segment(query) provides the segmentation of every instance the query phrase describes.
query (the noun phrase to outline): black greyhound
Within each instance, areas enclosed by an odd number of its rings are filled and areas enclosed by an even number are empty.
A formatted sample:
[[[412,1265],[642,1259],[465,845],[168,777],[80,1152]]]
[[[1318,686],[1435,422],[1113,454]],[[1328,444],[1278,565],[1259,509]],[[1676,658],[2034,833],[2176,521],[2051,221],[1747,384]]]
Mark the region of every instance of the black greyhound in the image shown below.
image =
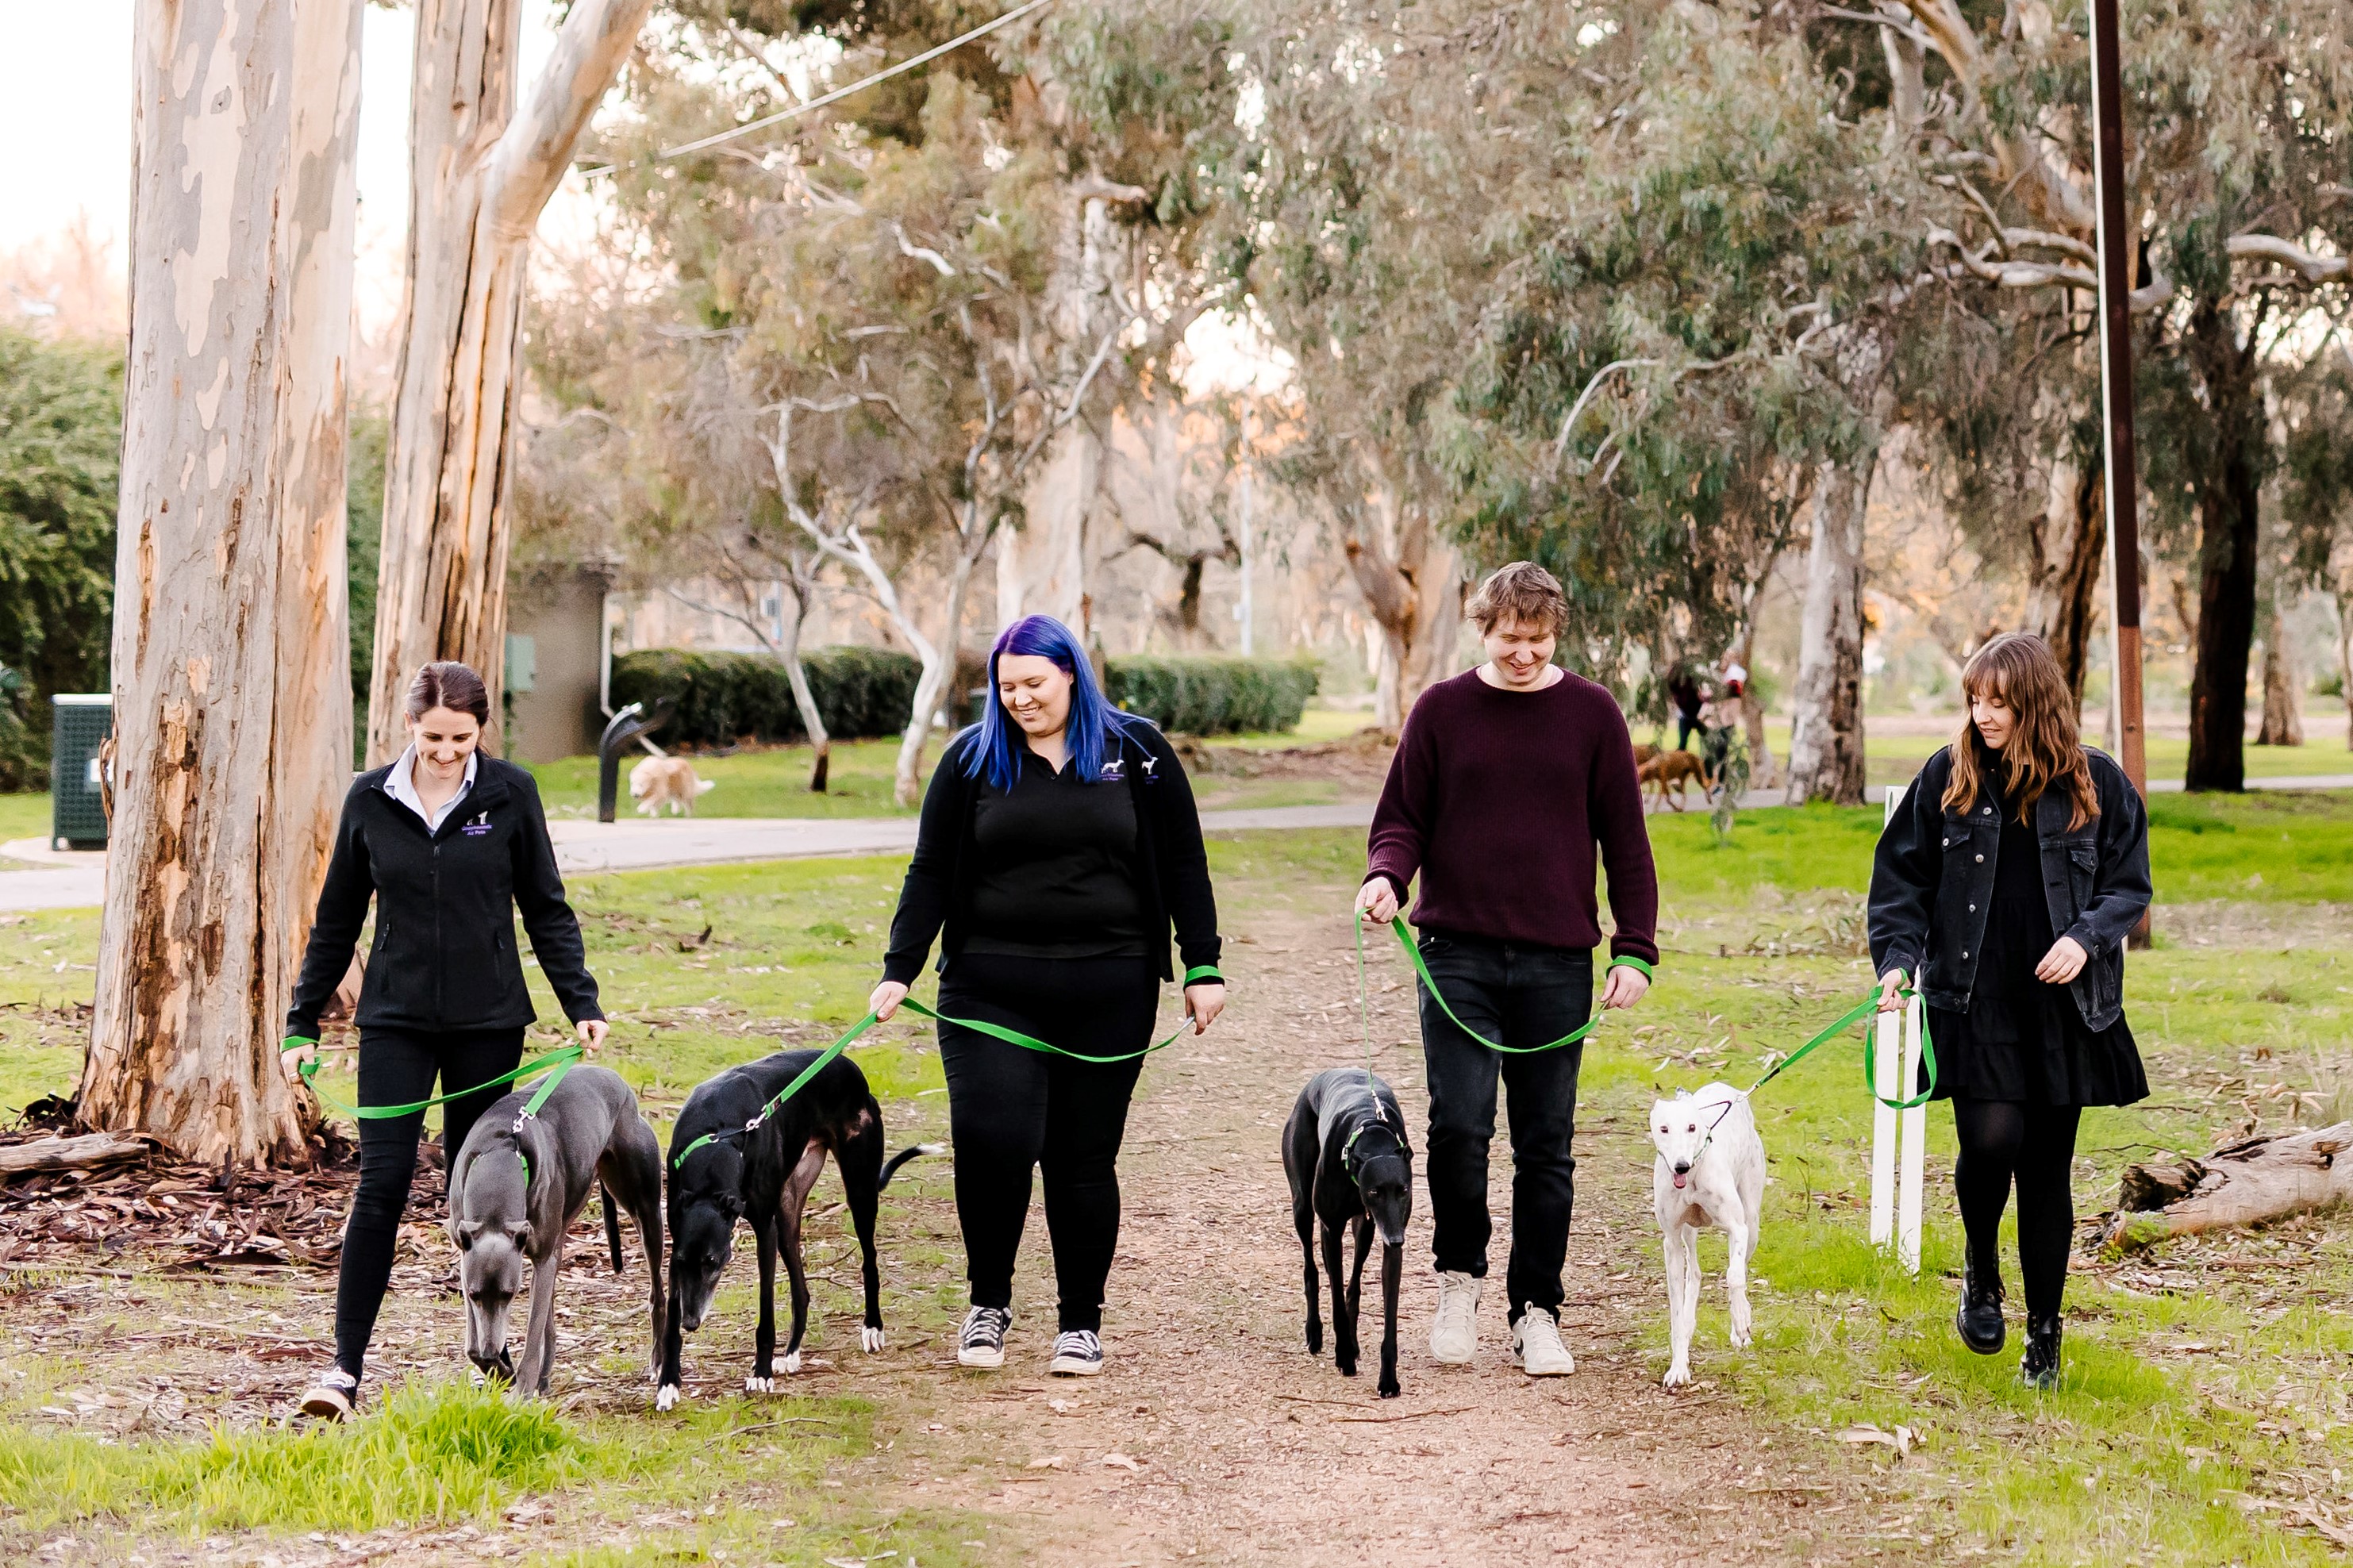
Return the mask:
[[[1362,1277],[1376,1227],[1383,1243],[1384,1335],[1377,1393],[1386,1399],[1401,1393],[1397,1374],[1397,1314],[1404,1236],[1411,1207],[1412,1155],[1395,1094],[1388,1084],[1363,1068],[1333,1068],[1317,1074],[1303,1089],[1283,1131],[1282,1156],[1293,1196],[1293,1217],[1304,1256],[1307,1348],[1320,1354],[1323,1342],[1314,1228],[1321,1220],[1324,1268],[1332,1281],[1335,1367],[1345,1375],[1356,1375],[1358,1354],[1357,1321]],[[1353,1226],[1356,1245],[1354,1268],[1343,1288],[1343,1235]]]
[[[830,1151],[840,1169],[849,1207],[863,1256],[864,1350],[877,1352],[884,1344],[874,1234],[879,1194],[902,1163],[939,1146],[917,1144],[884,1163],[881,1112],[860,1068],[845,1058],[835,1058],[786,1101],[763,1115],[763,1109],[820,1055],[817,1050],[783,1051],[716,1075],[692,1091],[673,1129],[668,1185],[670,1289],[659,1357],[658,1409],[671,1409],[680,1392],[682,1333],[699,1330],[731,1254],[736,1220],[748,1219],[759,1247],[760,1309],[754,1368],[744,1385],[750,1393],[771,1390],[775,1373],[775,1268],[780,1246],[790,1279],[793,1331],[782,1363],[787,1375],[797,1371],[809,1300],[800,1229],[805,1204]]]

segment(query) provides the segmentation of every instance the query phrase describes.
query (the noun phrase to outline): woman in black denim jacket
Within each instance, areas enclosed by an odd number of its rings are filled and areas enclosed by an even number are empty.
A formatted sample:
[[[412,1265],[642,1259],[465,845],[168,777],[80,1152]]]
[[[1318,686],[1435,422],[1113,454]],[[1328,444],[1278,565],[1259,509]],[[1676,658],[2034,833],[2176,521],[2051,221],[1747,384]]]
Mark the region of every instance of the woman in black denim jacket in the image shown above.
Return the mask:
[[[2134,1103],[2147,1095],[2146,1077],[2122,1008],[2123,950],[2151,899],[2145,808],[2114,761],[2080,744],[2071,691],[2047,644],[2029,634],[1992,638],[1970,658],[1962,677],[1969,714],[1959,739],[1928,761],[1883,832],[1877,849],[1869,899],[1869,937],[1887,1009],[1903,1006],[1899,987],[1916,980],[1939,1063],[1938,1097],[1952,1099],[1960,1146],[1955,1181],[1967,1237],[1965,1284],[1956,1326],[1972,1351],[1998,1353],[2005,1339],[1998,1229],[2015,1178],[2028,1333],[2021,1375],[2032,1386],[2055,1387],[2059,1368],[2062,1300],[2073,1218],[2070,1182],[2081,1108]]]

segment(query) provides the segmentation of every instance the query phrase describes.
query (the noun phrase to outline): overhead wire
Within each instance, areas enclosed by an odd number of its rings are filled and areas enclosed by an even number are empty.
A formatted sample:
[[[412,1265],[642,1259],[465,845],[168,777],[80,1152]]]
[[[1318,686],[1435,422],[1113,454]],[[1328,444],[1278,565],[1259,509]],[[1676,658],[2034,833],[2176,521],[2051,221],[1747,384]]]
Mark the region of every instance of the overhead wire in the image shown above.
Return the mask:
[[[1025,0],[1024,4],[952,39],[874,73],[860,80],[787,109],[731,129],[661,150],[649,158],[628,163],[613,163],[581,171],[584,177],[612,174],[622,168],[667,160],[713,146],[791,120],[829,105],[920,66],[997,30],[1050,4],[1053,0]]]

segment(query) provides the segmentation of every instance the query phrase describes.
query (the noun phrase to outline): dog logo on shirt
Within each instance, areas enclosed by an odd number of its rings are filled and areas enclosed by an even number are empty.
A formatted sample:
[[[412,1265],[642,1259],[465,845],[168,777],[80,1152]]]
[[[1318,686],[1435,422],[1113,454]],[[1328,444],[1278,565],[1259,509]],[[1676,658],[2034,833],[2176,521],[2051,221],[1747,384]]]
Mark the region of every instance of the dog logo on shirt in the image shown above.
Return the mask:
[[[486,809],[475,818],[463,824],[461,827],[462,833],[469,837],[479,837],[488,835],[491,830],[489,816],[489,813]]]
[[[1124,778],[1124,758],[1113,758],[1105,761],[1101,766],[1100,780],[1106,783],[1122,782]]]

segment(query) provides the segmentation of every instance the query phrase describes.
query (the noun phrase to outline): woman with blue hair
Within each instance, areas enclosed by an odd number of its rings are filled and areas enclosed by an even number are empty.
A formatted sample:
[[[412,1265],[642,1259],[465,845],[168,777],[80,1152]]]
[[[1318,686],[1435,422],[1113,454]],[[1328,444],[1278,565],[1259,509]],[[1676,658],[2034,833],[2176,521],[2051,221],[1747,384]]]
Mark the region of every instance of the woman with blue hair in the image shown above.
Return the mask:
[[[990,651],[989,681],[997,700],[947,747],[929,785],[872,1011],[889,1019],[939,938],[939,1039],[949,1094],[956,1198],[972,1300],[959,1340],[959,1364],[989,1369],[1003,1364],[1015,1264],[1036,1169],[1040,1172],[1058,1286],[1060,1323],[1050,1371],[1070,1376],[1102,1371],[1101,1310],[1121,1215],[1115,1162],[1164,982],[1176,975],[1168,954],[1172,924],[1183,966],[1185,1009],[1198,1035],[1225,1005],[1214,898],[1190,786],[1174,749],[1152,723],[1111,706],[1071,630],[1050,616],[1030,616],[1005,629]],[[982,1021],[1083,1056],[1128,1058],[1095,1063],[1019,1047],[948,1019]]]

